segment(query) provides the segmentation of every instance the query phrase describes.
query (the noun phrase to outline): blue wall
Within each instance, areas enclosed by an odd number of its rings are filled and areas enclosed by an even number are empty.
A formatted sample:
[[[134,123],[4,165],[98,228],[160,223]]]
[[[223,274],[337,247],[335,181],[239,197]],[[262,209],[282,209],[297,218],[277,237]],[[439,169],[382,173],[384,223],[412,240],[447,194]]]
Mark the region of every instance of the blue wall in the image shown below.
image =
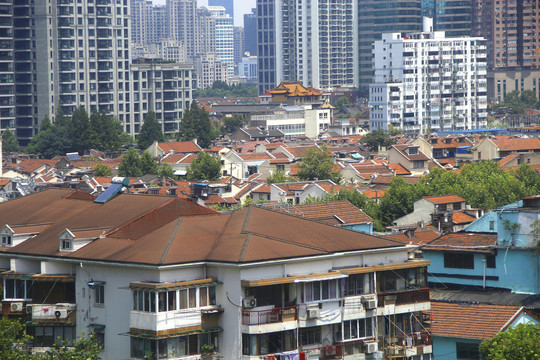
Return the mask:
[[[534,256],[534,250],[525,248],[508,248],[508,253],[506,253],[506,248],[502,247],[498,249],[496,257],[496,268],[486,268],[486,276],[498,276],[500,280],[486,280],[486,286],[510,289],[514,292],[519,293],[536,294],[540,293],[540,256]],[[483,275],[483,254],[474,254],[474,269],[465,269],[445,268],[443,252],[439,251],[424,250],[424,258],[430,260],[431,264],[428,268],[429,273],[459,274],[481,276]],[[483,279],[464,279],[455,277],[436,277],[429,275],[428,280],[433,283],[443,283],[482,286]]]
[[[432,336],[433,348],[433,356],[434,360],[457,360],[456,346],[456,342],[465,343],[469,343],[480,344],[481,340],[473,340],[457,338],[444,337],[436,336]]]

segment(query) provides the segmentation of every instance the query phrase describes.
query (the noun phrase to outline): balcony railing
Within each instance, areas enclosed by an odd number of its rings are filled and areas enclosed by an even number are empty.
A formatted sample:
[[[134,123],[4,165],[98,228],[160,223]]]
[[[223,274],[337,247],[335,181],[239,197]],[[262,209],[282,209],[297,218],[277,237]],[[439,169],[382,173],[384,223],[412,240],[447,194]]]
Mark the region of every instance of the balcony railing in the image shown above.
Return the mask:
[[[395,300],[395,305],[401,305],[417,303],[430,301],[429,292],[429,288],[424,288],[420,289],[416,289],[397,291],[387,292],[378,294],[378,304],[384,304],[384,302],[393,301]]]
[[[275,308],[260,310],[242,310],[242,325],[256,325],[276,323],[291,321],[297,320],[297,311],[295,306],[291,306],[293,307]]]

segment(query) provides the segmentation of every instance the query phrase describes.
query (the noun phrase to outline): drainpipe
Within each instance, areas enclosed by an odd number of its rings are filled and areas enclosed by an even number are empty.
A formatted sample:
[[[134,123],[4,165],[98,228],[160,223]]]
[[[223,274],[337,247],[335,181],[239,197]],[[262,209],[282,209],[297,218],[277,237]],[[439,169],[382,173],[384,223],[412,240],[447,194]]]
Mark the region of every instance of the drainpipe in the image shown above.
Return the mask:
[[[484,255],[482,260],[483,262],[483,289],[487,288],[486,287],[486,264],[487,262],[486,255]]]

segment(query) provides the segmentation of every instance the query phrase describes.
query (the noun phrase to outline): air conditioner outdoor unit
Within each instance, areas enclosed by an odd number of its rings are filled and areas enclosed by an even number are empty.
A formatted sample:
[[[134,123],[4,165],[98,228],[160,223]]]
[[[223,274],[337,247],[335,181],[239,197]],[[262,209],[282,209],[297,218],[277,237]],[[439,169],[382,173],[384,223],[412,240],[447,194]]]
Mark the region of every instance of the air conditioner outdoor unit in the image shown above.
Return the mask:
[[[67,318],[68,312],[68,310],[66,309],[62,309],[56,308],[54,314],[57,319],[63,319]]]
[[[366,309],[370,310],[375,309],[376,309],[377,305],[377,301],[375,299],[371,299],[366,301]]]
[[[312,308],[308,308],[307,311],[307,315],[308,319],[319,319],[320,317],[320,311],[319,307],[314,307]]]
[[[257,306],[257,302],[255,298],[251,296],[247,296],[249,297],[245,297],[242,302],[243,308],[249,309],[253,308]]]
[[[21,302],[14,302],[10,304],[10,311],[13,312],[19,312],[23,311],[23,303]]]
[[[365,343],[366,349],[366,353],[374,353],[378,351],[378,344],[375,342],[368,342],[370,343]]]

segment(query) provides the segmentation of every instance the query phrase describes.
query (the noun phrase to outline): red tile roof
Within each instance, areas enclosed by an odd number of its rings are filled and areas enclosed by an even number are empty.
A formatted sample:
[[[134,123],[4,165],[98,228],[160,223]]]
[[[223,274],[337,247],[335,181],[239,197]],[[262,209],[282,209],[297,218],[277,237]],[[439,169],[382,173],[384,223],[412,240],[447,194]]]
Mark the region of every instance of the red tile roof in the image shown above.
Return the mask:
[[[536,138],[518,138],[516,139],[508,139],[504,140],[496,139],[492,139],[493,143],[499,148],[499,151],[523,151],[536,150],[540,150],[540,139]]]
[[[387,166],[394,171],[395,175],[403,175],[408,176],[406,175],[411,175],[411,172],[409,171],[400,164],[399,163],[395,163],[393,164],[388,164]]]
[[[392,145],[393,149],[394,148],[401,154],[406,158],[411,161],[420,160],[426,161],[430,159],[422,152],[418,149],[418,150],[417,154],[413,154],[409,155],[406,151],[406,149],[411,148],[418,147],[412,145],[406,144],[408,145]]]
[[[423,198],[431,202],[436,205],[445,204],[455,203],[460,202],[465,202],[466,200],[456,195],[442,195],[444,196],[439,196],[427,197]]]
[[[347,201],[337,201],[333,202],[327,202],[323,203],[299,205],[295,206],[303,215],[302,218],[318,221],[330,225],[341,225],[365,223],[369,223],[373,222],[373,219],[349,202]]]
[[[437,138],[437,141],[438,140],[436,144],[432,144],[430,140],[432,139],[426,139],[426,141],[430,143],[432,145],[433,149],[446,149],[455,148],[463,146],[472,146],[471,142],[467,139],[462,137],[445,137],[441,138]],[[463,139],[463,141],[459,143],[458,139]],[[449,144],[447,141],[450,140]]]
[[[452,214],[452,219],[453,223],[458,224],[467,224],[471,223],[476,220],[476,218],[462,211],[454,211]]]
[[[184,141],[182,142],[171,142],[159,143],[158,145],[160,149],[167,153],[174,150],[174,153],[196,153],[202,150],[202,148],[192,141]]]
[[[414,231],[414,237],[410,237],[403,233],[387,235],[384,235],[384,237],[393,240],[401,242],[404,244],[408,244],[421,245],[428,243],[433,240],[441,236],[436,231],[432,230],[422,230],[418,229]]]
[[[485,304],[478,304],[474,305],[439,302],[432,301],[431,305],[432,317],[431,331],[433,336],[451,337],[473,339],[485,339],[490,338],[505,329],[505,325],[518,313],[519,308],[515,306],[509,306]]]
[[[511,154],[509,155],[508,155],[502,159],[498,161],[498,163],[499,167],[503,167],[514,159],[518,157],[520,155],[516,154]]]
[[[272,159],[272,158],[269,154],[265,153],[239,153],[238,155],[242,160],[247,161],[267,160]]]
[[[422,248],[425,250],[448,251],[486,252],[490,252],[493,247],[497,245],[497,234],[477,233],[468,233],[461,232],[457,233],[453,233],[444,235],[430,242]]]

